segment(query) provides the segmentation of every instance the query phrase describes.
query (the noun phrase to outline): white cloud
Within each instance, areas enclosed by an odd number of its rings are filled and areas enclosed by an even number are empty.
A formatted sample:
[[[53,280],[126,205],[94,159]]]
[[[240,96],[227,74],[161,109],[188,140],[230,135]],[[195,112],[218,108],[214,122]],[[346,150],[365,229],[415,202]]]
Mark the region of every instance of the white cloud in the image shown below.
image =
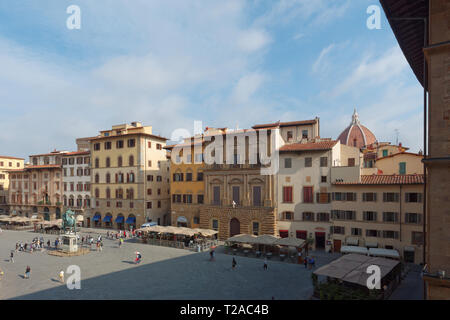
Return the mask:
[[[245,75],[241,78],[239,80],[233,90],[232,97],[232,102],[238,104],[247,103],[250,99],[260,87],[266,79],[264,75],[257,73],[253,73]]]
[[[265,31],[261,30],[247,30],[242,32],[238,38],[238,44],[239,48],[246,52],[252,52],[257,51],[263,48],[269,44],[271,40],[269,36]]]
[[[335,46],[334,42],[333,44],[331,44],[322,50],[318,57],[312,66],[312,71],[315,73],[319,72],[322,70],[323,70],[324,59],[326,55],[328,55]]]

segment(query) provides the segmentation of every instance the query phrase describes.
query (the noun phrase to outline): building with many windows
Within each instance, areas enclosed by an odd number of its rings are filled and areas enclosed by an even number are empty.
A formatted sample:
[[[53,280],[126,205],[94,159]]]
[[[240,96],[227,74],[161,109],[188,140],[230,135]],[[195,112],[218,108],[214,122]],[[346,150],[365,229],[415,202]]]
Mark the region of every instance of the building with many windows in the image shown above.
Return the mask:
[[[61,218],[62,206],[62,196],[63,192],[62,187],[62,157],[65,151],[54,151],[50,153],[34,155],[30,155],[30,164],[21,169],[13,169],[9,170],[10,189],[9,196],[10,213],[30,217],[39,217],[45,220],[52,220]]]
[[[361,154],[358,148],[341,144],[339,140],[323,139],[317,138],[304,143],[287,144],[280,148],[280,168],[277,176],[278,182],[277,200],[278,206],[277,228],[280,236],[305,239],[310,239],[313,248],[330,250],[331,246],[331,239],[330,228],[332,224],[330,219],[332,207],[331,198],[331,180],[349,176],[349,172],[353,169],[359,170],[361,163]],[[335,172],[336,168],[341,171]]]
[[[23,169],[24,165],[24,159],[15,157],[5,156],[0,156],[0,213],[8,213],[9,211],[8,203],[9,199],[9,177],[8,170],[15,169]]]
[[[78,216],[82,216],[83,219],[77,218],[83,222],[84,216],[90,216],[91,199],[90,201],[91,194],[90,189],[91,178],[90,171],[90,151],[77,151],[75,152],[68,152],[62,155],[63,187],[63,203],[64,211],[69,209],[75,212]]]
[[[169,163],[167,159],[167,153],[164,147],[167,139],[153,134],[151,126],[144,126],[137,121],[130,124],[117,125],[108,130],[100,131],[100,135],[89,139],[91,156],[91,215],[85,218],[85,225],[89,227],[107,227],[121,229],[137,228],[144,223],[152,221],[161,224],[169,223],[170,194],[169,187]]]

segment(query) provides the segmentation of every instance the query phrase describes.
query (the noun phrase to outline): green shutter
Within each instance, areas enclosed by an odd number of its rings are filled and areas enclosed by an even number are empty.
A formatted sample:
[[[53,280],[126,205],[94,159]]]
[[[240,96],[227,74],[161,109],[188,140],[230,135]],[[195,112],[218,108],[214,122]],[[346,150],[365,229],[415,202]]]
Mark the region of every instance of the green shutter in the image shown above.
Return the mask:
[[[401,162],[400,164],[399,162],[399,174],[406,174],[406,164],[405,162]]]

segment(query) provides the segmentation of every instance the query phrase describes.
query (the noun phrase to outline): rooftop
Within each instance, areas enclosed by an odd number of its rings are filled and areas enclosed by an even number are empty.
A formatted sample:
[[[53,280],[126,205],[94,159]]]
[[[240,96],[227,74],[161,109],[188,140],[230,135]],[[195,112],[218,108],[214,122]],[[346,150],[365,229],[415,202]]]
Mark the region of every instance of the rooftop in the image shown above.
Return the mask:
[[[281,122],[279,121],[274,123],[264,124],[258,124],[253,126],[252,128],[255,129],[269,128],[278,127],[285,127],[303,125],[310,125],[315,124],[318,122],[318,118],[311,120],[296,121],[288,122]]]
[[[329,150],[333,148],[337,143],[339,141],[335,140],[330,140],[326,141],[313,142],[305,143],[298,143],[288,144],[281,147],[280,150],[282,152],[288,152],[309,151],[314,151]]]
[[[361,181],[351,182],[333,182],[334,185],[403,185],[424,184],[424,175],[420,174],[390,175],[380,175],[374,174],[372,175],[361,175]]]

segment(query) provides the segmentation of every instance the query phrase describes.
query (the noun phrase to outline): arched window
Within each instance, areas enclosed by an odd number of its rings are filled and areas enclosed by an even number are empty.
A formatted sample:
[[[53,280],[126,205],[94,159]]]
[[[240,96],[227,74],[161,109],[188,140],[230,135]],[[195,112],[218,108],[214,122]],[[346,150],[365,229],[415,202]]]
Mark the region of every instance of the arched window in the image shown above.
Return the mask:
[[[110,167],[110,163],[111,165],[110,160],[110,159],[108,156],[106,159],[106,167]]]
[[[95,168],[99,168],[99,159],[97,158],[95,158]]]
[[[127,199],[133,199],[134,197],[134,189],[132,188],[128,189],[127,190]]]
[[[118,167],[122,167],[122,165],[123,159],[122,161],[122,156],[119,156],[118,159]]]
[[[107,173],[106,176],[106,183],[110,183],[111,181],[110,182],[111,178],[110,173]]]
[[[134,178],[134,174],[132,171],[129,175],[129,181],[130,183],[134,183],[135,177]]]
[[[99,174],[96,174],[95,177],[95,183],[99,183]]]
[[[111,198],[111,193],[110,188],[107,188],[106,191],[106,198],[109,199]]]
[[[98,188],[96,188],[95,191],[95,197],[98,198],[100,197],[100,193]]]
[[[134,166],[134,159],[133,155],[130,155],[129,158],[129,166]]]
[[[123,190],[122,188],[118,188],[117,190],[116,188],[116,198],[119,199],[123,199]]]

